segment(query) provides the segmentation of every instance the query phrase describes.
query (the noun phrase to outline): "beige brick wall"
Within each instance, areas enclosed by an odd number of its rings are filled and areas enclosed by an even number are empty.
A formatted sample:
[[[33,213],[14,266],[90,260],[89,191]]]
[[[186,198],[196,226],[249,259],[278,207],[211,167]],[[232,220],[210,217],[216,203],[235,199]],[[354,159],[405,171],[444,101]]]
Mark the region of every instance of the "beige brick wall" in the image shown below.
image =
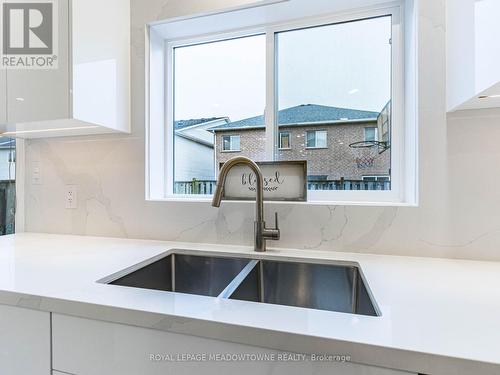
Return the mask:
[[[278,160],[307,160],[308,166],[308,175],[327,175],[329,180],[337,180],[341,178],[352,180],[359,180],[368,175],[390,175],[390,150],[380,154],[376,153],[373,166],[366,168],[357,168],[356,157],[360,156],[359,151],[350,148],[349,144],[358,141],[364,140],[364,127],[375,127],[377,123],[357,123],[355,124],[343,124],[327,125],[280,127],[281,132],[289,132],[291,136],[291,149],[278,151]],[[258,161],[265,161],[265,134],[264,129],[252,129],[246,130],[237,129],[216,133],[216,162],[223,162],[237,155],[243,155]],[[306,132],[310,130],[327,130],[327,149],[306,149]],[[241,152],[222,152],[222,135],[240,135]]]
[[[251,129],[249,130],[236,130],[232,131],[216,132],[216,156],[217,166],[220,162],[224,162],[235,156],[241,155],[242,156],[246,156],[256,161],[266,161],[265,152],[265,146],[266,140],[265,131],[260,129]],[[222,135],[240,135],[240,152],[230,152],[222,151]]]

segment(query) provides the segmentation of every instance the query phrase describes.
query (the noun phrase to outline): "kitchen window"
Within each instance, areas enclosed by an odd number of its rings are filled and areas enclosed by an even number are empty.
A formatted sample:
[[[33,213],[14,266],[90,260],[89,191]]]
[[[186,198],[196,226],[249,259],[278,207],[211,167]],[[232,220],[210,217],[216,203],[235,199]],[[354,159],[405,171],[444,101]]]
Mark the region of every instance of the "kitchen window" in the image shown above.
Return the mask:
[[[325,176],[324,183],[309,187],[308,199],[312,201],[397,202],[402,200],[402,187],[411,179],[405,179],[403,167],[405,158],[403,153],[405,125],[403,116],[404,90],[403,44],[401,22],[402,7],[382,7],[344,14],[328,13],[313,17],[272,22],[251,24],[251,18],[231,19],[231,12],[218,14],[218,22],[205,29],[210,16],[189,19],[185,29],[178,26],[185,21],[154,25],[149,28],[150,49],[149,74],[164,75],[164,79],[150,79],[148,151],[148,197],[155,196],[208,199],[214,189],[220,164],[232,157],[233,151],[257,161],[307,160],[308,176]],[[382,174],[391,177],[385,191],[349,191],[363,186],[355,183],[365,176]],[[156,125],[153,109],[161,105],[163,97],[163,137]],[[377,142],[377,148],[361,149],[350,146],[368,140]],[[164,159],[158,159],[154,150],[163,150]],[[282,18],[285,13],[275,12],[272,17]],[[340,190],[332,188],[341,184],[348,188]],[[155,48],[165,53],[155,55]],[[233,31],[228,25],[239,25]],[[294,7],[289,4],[279,4],[284,7]],[[201,28],[190,27],[199,23]]]
[[[306,134],[306,147],[309,148],[327,148],[327,131],[323,130],[319,131],[307,131]]]
[[[284,150],[290,149],[291,147],[291,136],[290,132],[280,132],[279,135],[279,149]]]
[[[223,136],[222,139],[222,145],[223,151],[228,151],[235,152],[240,151],[240,136],[238,135],[233,135],[229,136]]]

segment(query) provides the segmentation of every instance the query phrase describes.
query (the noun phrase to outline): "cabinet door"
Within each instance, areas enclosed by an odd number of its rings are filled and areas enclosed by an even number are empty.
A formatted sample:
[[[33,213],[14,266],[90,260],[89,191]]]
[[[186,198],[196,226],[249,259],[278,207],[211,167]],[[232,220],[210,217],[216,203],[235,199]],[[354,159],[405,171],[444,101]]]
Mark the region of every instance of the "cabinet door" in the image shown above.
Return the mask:
[[[253,375],[257,374],[294,375],[312,374],[321,375],[410,375],[404,372],[348,363],[323,362],[272,360],[271,354],[277,357],[281,353],[263,348],[155,330],[53,314],[53,370],[79,375],[96,375],[109,374],[132,375],[159,375],[172,374],[195,375],[201,374],[212,375]],[[251,356],[244,360],[233,359],[247,355]],[[188,360],[183,355],[197,356]]]
[[[50,375],[51,371],[50,356],[50,313],[10,306],[0,305],[0,374],[19,374],[42,375]]]
[[[0,125],[6,123],[7,116],[6,109],[7,111],[6,105],[7,107],[6,96],[6,70],[4,70],[0,69]]]
[[[69,32],[68,22],[69,18],[69,0],[59,0],[53,4],[58,6],[57,27],[53,36],[55,45],[57,42],[57,68],[51,69],[27,69],[11,68],[7,70],[7,119],[9,123],[18,123],[69,118],[69,66],[68,62]]]
[[[73,118],[89,123],[98,124],[114,129],[124,131],[130,131],[130,97],[129,93],[130,61],[130,9],[128,3],[121,0],[72,0],[72,78]]]
[[[500,99],[496,94],[500,93],[500,50],[497,45],[500,37],[500,26],[498,22],[498,14],[500,14],[500,0],[460,0],[460,1],[446,1],[446,29],[447,67],[446,71],[447,77],[447,111],[452,111],[468,109],[493,108],[500,108]],[[493,95],[489,98],[479,98],[484,95]]]

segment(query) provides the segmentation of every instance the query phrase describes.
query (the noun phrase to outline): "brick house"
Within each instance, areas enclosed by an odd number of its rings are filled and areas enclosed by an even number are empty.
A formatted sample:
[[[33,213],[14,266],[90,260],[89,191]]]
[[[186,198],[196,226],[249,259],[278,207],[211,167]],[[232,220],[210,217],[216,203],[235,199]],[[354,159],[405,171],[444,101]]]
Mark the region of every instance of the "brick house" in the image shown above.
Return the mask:
[[[378,130],[382,112],[387,114],[387,105],[381,113],[317,105],[307,104],[281,110],[278,114],[279,132],[279,139],[278,160],[308,160],[308,181],[354,180],[375,181],[390,181],[390,152],[384,152],[380,154],[376,151],[354,149],[348,146],[354,142],[366,140],[378,140]],[[258,161],[265,160],[265,135],[264,116],[257,116],[211,128],[215,135],[215,154],[216,166],[239,154]]]

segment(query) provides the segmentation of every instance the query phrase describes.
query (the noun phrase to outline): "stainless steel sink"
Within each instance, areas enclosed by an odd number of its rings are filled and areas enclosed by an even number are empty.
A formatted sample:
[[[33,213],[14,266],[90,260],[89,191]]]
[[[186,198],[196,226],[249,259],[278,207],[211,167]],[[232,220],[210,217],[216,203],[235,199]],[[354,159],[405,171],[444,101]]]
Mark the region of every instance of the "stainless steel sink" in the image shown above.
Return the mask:
[[[198,256],[182,254],[172,254],[144,266],[115,280],[106,283],[118,285],[133,287],[177,292],[210,296],[218,296],[248,263],[248,259],[218,257]]]
[[[99,282],[117,285],[177,292],[273,304],[375,316],[379,315],[370,294],[358,265],[331,264],[310,262],[257,259],[249,259],[233,257],[204,256],[179,253],[175,253],[133,267],[104,279]]]
[[[254,267],[243,282],[236,288],[229,298],[243,300],[324,310],[376,316],[377,312],[371,300],[357,266],[349,266],[260,260]]]

